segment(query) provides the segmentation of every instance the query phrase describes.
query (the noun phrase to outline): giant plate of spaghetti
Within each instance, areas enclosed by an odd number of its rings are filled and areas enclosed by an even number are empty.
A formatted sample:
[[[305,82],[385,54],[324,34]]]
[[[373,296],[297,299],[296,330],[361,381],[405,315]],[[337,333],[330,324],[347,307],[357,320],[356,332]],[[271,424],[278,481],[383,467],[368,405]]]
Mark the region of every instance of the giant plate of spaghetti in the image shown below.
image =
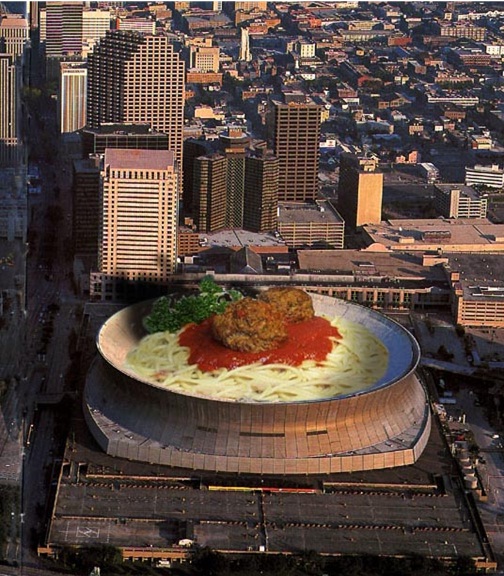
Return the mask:
[[[333,298],[313,294],[312,299],[316,315],[325,319],[339,331],[340,337],[334,339],[332,347],[324,360],[305,360],[299,366],[275,362],[265,363],[257,361],[232,368],[201,369],[198,365],[189,361],[190,349],[180,345],[180,337],[186,327],[175,333],[161,332],[146,335],[142,321],[152,305],[150,301],[126,308],[113,316],[102,326],[98,336],[98,349],[106,360],[127,375],[147,384],[176,393],[223,401],[253,403],[304,402],[317,401],[363,393],[396,381],[415,367],[419,356],[418,344],[404,328],[384,315],[364,307]]]

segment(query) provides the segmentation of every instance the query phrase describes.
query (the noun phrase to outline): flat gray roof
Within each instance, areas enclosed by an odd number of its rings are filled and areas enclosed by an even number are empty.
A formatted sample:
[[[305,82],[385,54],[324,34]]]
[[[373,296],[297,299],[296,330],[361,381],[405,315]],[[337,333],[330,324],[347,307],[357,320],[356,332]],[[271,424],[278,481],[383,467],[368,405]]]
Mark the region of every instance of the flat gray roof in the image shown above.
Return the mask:
[[[447,184],[442,183],[440,184],[436,184],[436,188],[437,188],[446,194],[448,194],[453,190],[459,190],[463,196],[468,197],[475,200],[480,198],[480,196],[477,192],[472,186],[468,186],[460,183],[451,184],[447,183]]]
[[[373,275],[378,275],[390,278],[396,278],[416,280],[427,279],[434,281],[447,281],[446,274],[439,266],[423,266],[422,261],[422,256],[413,254],[401,253],[382,253],[354,250],[299,250],[298,254],[299,268],[304,271],[325,271],[335,274],[357,274],[373,270]]]
[[[285,246],[285,242],[280,238],[276,238],[274,234],[270,233],[257,233],[241,229],[227,229],[221,231],[210,233],[200,233],[200,238],[206,238],[208,247],[214,246],[232,248],[241,248],[247,246],[254,246],[258,247],[269,246]]]
[[[499,254],[458,254],[449,256],[450,270],[460,272],[459,286],[463,289],[464,300],[489,301],[500,301],[504,300],[504,257]]]
[[[379,224],[372,224],[363,226],[371,241],[380,244],[389,249],[406,251],[413,250],[430,250],[439,247],[445,247],[447,252],[453,252],[459,250],[471,250],[475,247],[481,251],[504,251],[504,224],[494,224],[485,218],[450,219],[436,218],[434,219],[401,219],[384,221]],[[425,238],[425,234],[436,232],[450,232],[449,237],[443,238]]]
[[[311,223],[344,223],[343,219],[329,201],[320,201],[315,204],[311,203],[279,203],[279,221],[282,223]]]

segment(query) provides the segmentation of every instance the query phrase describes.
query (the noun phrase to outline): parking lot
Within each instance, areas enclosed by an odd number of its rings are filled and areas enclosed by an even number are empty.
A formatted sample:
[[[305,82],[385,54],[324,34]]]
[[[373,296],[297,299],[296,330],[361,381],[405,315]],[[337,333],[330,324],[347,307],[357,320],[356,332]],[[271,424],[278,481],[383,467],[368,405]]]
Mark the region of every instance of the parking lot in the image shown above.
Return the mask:
[[[246,478],[229,475],[204,477],[196,471],[186,478],[187,471],[111,458],[101,452],[82,428],[78,427],[71,449],[65,454],[70,463],[63,469],[48,542],[59,545],[108,543],[117,546],[137,546],[170,547],[186,537],[201,545],[228,551],[252,551],[297,552],[311,550],[328,554],[364,553],[381,554],[424,553],[430,555],[456,556],[459,549],[477,557],[485,552],[474,528],[463,492],[452,476],[455,472],[452,461],[435,426],[427,448],[415,465],[391,469],[311,478]]]

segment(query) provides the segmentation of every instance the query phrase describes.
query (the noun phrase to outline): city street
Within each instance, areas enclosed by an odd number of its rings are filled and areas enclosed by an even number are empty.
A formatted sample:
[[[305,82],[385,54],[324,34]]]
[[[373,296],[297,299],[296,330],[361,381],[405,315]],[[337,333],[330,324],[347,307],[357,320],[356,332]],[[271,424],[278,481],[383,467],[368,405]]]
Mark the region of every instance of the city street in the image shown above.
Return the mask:
[[[481,457],[477,468],[488,496],[488,502],[479,502],[478,505],[487,533],[496,553],[502,555],[504,548],[504,457],[503,441],[500,434],[498,434],[490,427],[480,406],[476,406],[477,397],[469,387],[465,386],[456,394],[459,409],[466,413],[466,421],[463,426],[470,429],[474,436],[475,441],[480,451]]]
[[[24,470],[25,552],[28,559],[29,551],[33,549],[32,535],[39,534],[43,527],[40,514],[47,515],[54,457],[58,446],[57,429],[58,408],[49,402],[60,400],[66,385],[66,376],[69,363],[69,337],[78,327],[75,315],[76,303],[70,280],[71,262],[66,257],[66,244],[71,236],[71,220],[64,218],[58,223],[58,233],[50,254],[43,247],[49,231],[46,215],[55,203],[61,207],[63,213],[71,213],[71,197],[68,159],[62,153],[58,170],[47,164],[43,166],[43,193],[32,206],[31,232],[38,240],[28,264],[28,322],[26,347],[32,360],[27,378],[32,384],[26,404],[30,407],[27,414],[27,426],[33,424],[33,431],[26,454]],[[43,336],[44,328],[49,325],[53,328]],[[56,189],[61,190],[56,199]]]
[[[13,515],[11,533],[20,535],[23,546],[19,547],[14,538],[7,551],[11,562],[34,564],[40,562],[33,552],[43,529],[42,514],[50,513],[48,506],[55,456],[63,450],[64,438],[58,438],[59,405],[50,403],[61,400],[65,387],[73,388],[67,378],[71,340],[76,341],[79,320],[75,314],[81,303],[74,295],[71,282],[72,263],[68,257],[71,238],[71,158],[67,157],[62,143],[57,167],[47,163],[40,163],[42,189],[40,194],[33,194],[28,197],[29,238],[26,275],[26,311],[13,307],[6,333],[10,346],[1,348],[9,353],[2,365],[4,374],[14,374],[17,380],[12,380],[0,414],[0,478],[21,485],[21,516]],[[55,222],[54,215],[64,215]],[[55,223],[58,231],[54,235]]]

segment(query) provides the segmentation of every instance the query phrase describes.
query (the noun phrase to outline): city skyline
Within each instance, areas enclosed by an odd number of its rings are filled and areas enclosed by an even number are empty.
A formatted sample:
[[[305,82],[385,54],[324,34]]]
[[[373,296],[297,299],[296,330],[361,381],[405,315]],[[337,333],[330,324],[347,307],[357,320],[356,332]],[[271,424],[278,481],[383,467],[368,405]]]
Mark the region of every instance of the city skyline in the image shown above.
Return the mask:
[[[48,557],[82,574],[107,565],[98,558],[97,545],[127,574],[135,560],[144,560],[143,571],[204,573],[204,558],[220,573],[343,573],[347,561],[358,576],[387,573],[473,576],[477,571],[499,574],[504,566],[504,540],[498,516],[503,507],[504,227],[504,4],[469,2],[169,2],[113,3],[61,2],[0,3],[0,561],[16,566],[6,572],[45,568]],[[237,293],[265,304],[267,330],[286,328],[285,346],[299,343],[308,356],[327,343],[317,325],[328,322],[334,339],[323,359],[288,368],[248,359],[254,390],[229,391],[242,377],[235,371],[200,373],[199,361],[180,359],[191,376],[179,383],[178,363],[139,375],[129,354],[145,334],[153,311],[167,304],[173,321],[179,308],[211,298],[228,307]],[[224,348],[211,317],[199,325],[187,316],[179,334],[154,334],[166,343],[183,341],[193,353],[192,329],[217,359]],[[313,385],[326,361],[334,374],[358,374],[357,381],[336,394],[324,379],[321,392],[300,398],[305,368]],[[309,302],[317,316],[294,322],[280,311],[287,300],[289,313]],[[266,335],[260,331],[243,337],[249,343]],[[218,385],[200,392],[208,377]],[[335,352],[348,364],[333,365]]]

